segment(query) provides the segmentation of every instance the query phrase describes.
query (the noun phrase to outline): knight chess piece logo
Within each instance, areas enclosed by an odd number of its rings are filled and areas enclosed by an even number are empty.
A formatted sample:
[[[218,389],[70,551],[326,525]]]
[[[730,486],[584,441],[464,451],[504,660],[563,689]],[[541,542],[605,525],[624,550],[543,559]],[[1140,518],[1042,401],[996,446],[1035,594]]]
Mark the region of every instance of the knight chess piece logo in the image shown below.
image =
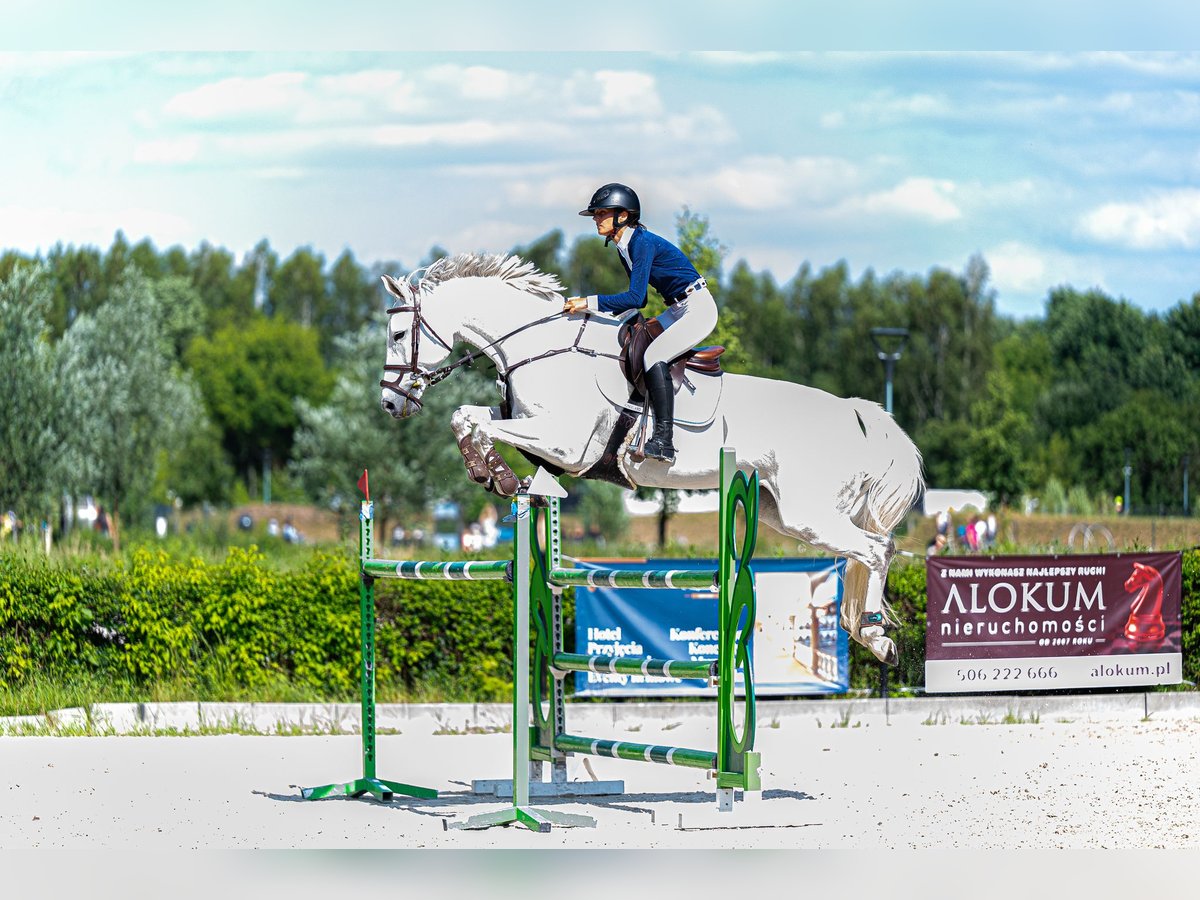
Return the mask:
[[[1165,627],[1162,613],[1163,591],[1163,580],[1158,570],[1150,566],[1135,562],[1133,570],[1123,586],[1127,593],[1138,593],[1132,604],[1129,617],[1124,629],[1124,636],[1133,642],[1144,643],[1161,641],[1165,635]]]

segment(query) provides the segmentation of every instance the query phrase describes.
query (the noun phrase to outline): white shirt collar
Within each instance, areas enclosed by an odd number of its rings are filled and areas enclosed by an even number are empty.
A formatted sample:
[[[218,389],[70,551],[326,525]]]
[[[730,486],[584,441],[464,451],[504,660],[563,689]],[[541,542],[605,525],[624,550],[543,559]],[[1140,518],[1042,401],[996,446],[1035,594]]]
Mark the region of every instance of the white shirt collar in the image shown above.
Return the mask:
[[[629,246],[636,228],[632,227],[626,227],[622,233],[621,237],[614,242],[622,256],[631,267],[632,263],[629,252]]]

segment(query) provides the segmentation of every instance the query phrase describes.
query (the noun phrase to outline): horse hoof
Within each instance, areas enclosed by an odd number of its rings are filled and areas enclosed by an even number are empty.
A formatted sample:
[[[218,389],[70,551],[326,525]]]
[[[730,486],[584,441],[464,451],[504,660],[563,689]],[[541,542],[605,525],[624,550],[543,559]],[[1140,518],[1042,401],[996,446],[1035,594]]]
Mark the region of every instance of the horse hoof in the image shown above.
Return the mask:
[[[872,641],[869,648],[876,657],[882,662],[889,666],[895,667],[898,662],[898,652],[894,643],[891,639],[885,637],[881,637]]]
[[[895,666],[898,662],[898,652],[894,642],[886,636],[884,629],[880,626],[869,626],[861,629],[858,636],[859,642],[869,649],[878,660],[890,666]]]

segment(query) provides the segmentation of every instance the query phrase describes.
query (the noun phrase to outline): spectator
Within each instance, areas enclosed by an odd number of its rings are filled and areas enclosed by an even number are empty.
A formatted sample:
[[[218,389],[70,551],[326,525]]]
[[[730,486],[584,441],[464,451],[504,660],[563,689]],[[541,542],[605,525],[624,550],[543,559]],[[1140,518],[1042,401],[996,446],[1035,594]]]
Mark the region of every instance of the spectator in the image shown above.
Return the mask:
[[[941,555],[947,552],[948,542],[948,538],[946,534],[938,532],[926,548],[926,556]]]

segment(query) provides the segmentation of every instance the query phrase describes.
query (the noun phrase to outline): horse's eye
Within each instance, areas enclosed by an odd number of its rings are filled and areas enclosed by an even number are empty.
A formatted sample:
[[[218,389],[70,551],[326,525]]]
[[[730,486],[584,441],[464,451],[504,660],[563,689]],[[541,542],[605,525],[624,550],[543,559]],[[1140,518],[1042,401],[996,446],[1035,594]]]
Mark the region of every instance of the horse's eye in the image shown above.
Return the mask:
[[[407,333],[406,331],[398,331],[393,334],[393,341],[398,342],[404,339]]]

